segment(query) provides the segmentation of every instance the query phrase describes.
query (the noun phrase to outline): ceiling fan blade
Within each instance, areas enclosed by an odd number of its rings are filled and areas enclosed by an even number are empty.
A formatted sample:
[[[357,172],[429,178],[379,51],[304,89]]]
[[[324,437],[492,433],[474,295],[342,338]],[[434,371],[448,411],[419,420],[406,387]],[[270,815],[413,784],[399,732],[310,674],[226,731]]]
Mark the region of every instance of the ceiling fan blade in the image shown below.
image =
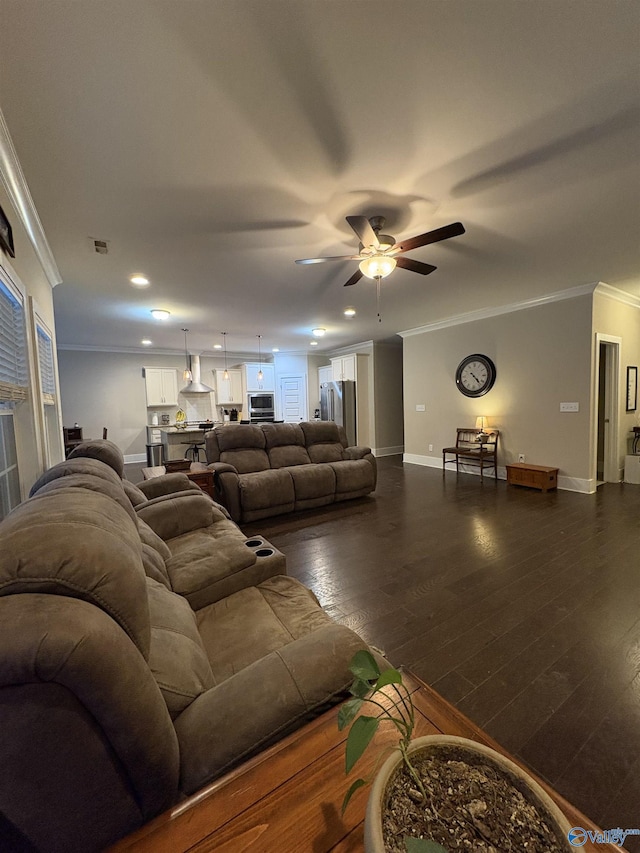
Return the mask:
[[[457,222],[451,224],[399,242],[394,249],[400,252],[404,252],[453,237],[458,236],[466,232],[461,222]]]
[[[371,246],[378,248],[380,244],[376,235],[368,219],[364,216],[347,216],[346,219],[364,247],[367,248]]]
[[[295,260],[295,263],[300,264],[304,264],[306,265],[311,264],[322,263],[330,261],[356,260],[361,257],[358,255],[347,255],[343,256],[334,256],[304,259]]]
[[[395,258],[397,266],[424,275],[431,273],[437,269],[437,267],[432,265],[400,256]]]
[[[345,284],[344,287],[350,286],[355,284],[363,277],[363,273],[358,269],[352,276]]]

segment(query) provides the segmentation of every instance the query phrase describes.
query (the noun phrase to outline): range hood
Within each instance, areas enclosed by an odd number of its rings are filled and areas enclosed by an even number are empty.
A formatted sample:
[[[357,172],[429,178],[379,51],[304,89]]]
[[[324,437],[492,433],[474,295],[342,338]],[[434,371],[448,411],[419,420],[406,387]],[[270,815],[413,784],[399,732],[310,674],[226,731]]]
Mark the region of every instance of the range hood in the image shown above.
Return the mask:
[[[186,394],[207,393],[211,393],[214,389],[201,382],[200,359],[199,355],[190,355],[190,367],[192,374],[192,380],[188,385],[181,389],[181,393]]]

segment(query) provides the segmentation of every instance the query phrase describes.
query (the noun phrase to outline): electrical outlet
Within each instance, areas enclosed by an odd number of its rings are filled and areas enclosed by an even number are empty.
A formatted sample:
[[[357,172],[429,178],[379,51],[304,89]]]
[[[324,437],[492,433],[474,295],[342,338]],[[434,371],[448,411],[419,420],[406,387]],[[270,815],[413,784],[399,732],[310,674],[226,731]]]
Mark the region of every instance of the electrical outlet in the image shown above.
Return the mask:
[[[560,402],[560,412],[579,412],[579,402]]]
[[[522,454],[522,453],[518,455],[518,462],[523,463],[525,462],[525,454]]]
[[[429,444],[428,447],[428,449],[431,453],[433,450],[433,444]]]

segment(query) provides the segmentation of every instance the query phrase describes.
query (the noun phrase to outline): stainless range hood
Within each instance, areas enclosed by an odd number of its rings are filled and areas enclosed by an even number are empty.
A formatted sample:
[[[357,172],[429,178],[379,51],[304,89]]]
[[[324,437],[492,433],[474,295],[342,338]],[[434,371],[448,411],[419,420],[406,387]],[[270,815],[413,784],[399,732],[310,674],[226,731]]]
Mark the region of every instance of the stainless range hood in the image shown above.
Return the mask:
[[[201,382],[200,359],[199,355],[190,355],[190,367],[192,375],[192,381],[186,386],[180,392],[184,394],[197,393],[211,393],[214,389]]]

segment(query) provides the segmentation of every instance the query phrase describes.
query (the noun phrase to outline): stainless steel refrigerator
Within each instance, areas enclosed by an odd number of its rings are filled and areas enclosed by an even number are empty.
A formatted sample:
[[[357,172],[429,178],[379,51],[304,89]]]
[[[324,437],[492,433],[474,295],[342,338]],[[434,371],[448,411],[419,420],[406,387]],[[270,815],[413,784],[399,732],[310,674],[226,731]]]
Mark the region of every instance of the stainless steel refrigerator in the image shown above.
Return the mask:
[[[356,382],[349,380],[324,382],[321,386],[321,398],[320,403],[321,421],[333,421],[345,429],[349,445],[356,445]]]

